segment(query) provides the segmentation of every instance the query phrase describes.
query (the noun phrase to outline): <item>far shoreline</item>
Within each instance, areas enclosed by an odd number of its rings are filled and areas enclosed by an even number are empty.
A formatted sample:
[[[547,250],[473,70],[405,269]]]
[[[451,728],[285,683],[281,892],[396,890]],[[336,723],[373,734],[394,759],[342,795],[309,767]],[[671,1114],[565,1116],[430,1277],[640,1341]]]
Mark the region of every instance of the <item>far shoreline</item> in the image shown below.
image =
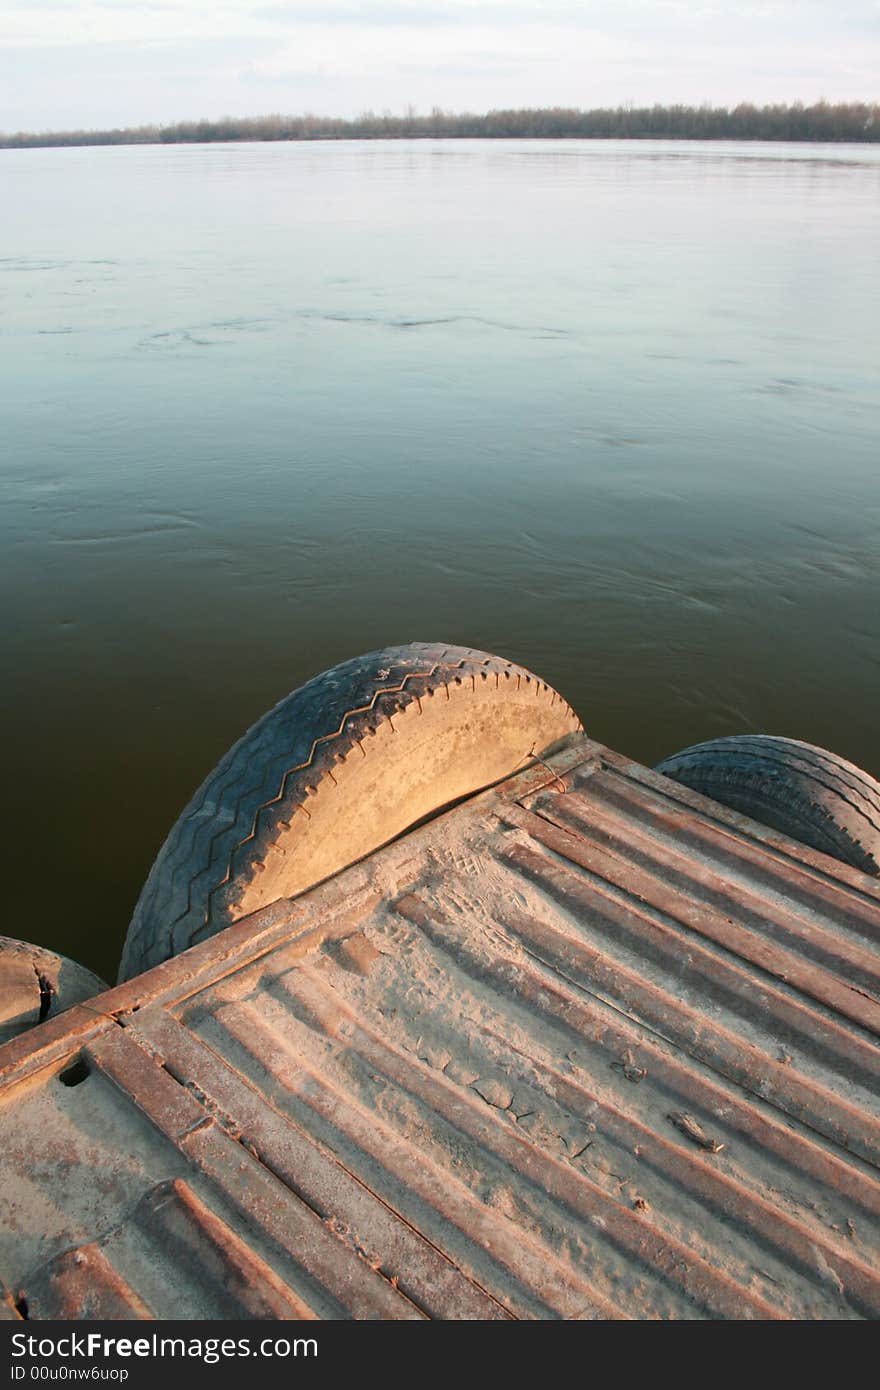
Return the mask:
[[[832,104],[822,101],[807,106],[801,103],[762,106],[742,102],[734,108],[670,106],[600,108],[589,110],[554,108],[491,111],[483,115],[447,113],[437,109],[422,117],[411,111],[402,116],[368,112],[354,119],[305,115],[295,116],[231,117],[99,130],[0,133],[0,149],[17,149],[181,144],[308,142],[451,139],[506,139],[653,140],[773,143],[868,144],[880,142],[880,104],[860,102]]]

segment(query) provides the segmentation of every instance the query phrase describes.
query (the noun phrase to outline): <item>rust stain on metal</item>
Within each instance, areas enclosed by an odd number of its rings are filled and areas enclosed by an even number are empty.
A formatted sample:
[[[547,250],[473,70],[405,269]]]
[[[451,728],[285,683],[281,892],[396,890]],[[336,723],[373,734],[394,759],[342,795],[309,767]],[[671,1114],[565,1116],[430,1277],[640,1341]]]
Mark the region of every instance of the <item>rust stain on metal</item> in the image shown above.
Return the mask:
[[[152,1317],[148,1307],[113,1266],[97,1245],[91,1244],[63,1253],[42,1269],[31,1275],[17,1302],[20,1313],[30,1320],[55,1319],[140,1320]]]
[[[605,982],[605,987],[636,1008],[649,1025],[678,1044],[689,1055],[737,1082],[753,1095],[772,1101],[778,1108],[875,1164],[880,1156],[880,1118],[815,1080],[810,1070],[797,1070],[789,1064],[781,1064],[767,1049],[752,1042],[738,1027],[718,1023],[706,1012],[704,1002],[683,1003],[677,990],[657,985],[626,966],[616,963],[614,956],[589,949],[583,954],[562,921],[548,924],[533,918],[527,926],[546,964],[570,971],[587,987],[597,973]],[[597,892],[574,873],[527,845],[505,849],[505,858],[570,912],[587,917],[605,930],[610,921],[623,932],[643,914],[639,902],[606,908],[604,887]],[[520,916],[517,923],[525,930],[525,919]]]
[[[217,1307],[228,1318],[265,1319],[305,1319],[315,1316],[307,1303],[296,1296],[265,1260],[256,1255],[246,1242],[212,1212],[195,1194],[189,1184],[178,1178],[154,1188],[140,1203],[134,1219],[158,1243],[166,1258],[189,1267],[200,1281],[212,1284]]]

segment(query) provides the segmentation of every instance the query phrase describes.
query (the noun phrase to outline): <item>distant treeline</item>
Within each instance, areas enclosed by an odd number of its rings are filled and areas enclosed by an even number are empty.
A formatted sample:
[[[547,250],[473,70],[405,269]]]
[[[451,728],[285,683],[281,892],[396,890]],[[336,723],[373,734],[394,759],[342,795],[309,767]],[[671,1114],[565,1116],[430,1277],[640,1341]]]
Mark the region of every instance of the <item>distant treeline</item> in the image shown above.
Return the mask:
[[[861,103],[832,104],[823,102],[812,104],[756,106],[745,102],[733,108],[682,105],[588,110],[557,108],[492,111],[485,115],[448,113],[436,108],[427,115],[366,112],[355,120],[311,115],[248,118],[234,117],[99,131],[42,132],[0,135],[0,148],[179,143],[406,138],[511,138],[668,139],[857,142],[880,141],[880,105]]]

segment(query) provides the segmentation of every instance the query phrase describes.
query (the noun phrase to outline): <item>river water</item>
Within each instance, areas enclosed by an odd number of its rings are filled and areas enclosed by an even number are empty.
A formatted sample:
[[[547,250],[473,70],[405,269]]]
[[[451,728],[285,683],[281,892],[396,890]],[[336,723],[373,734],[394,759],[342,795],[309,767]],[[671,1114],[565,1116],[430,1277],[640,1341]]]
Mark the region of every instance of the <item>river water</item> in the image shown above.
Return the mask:
[[[133,901],[165,833],[197,784],[240,732],[287,691],[336,661],[392,642],[441,639],[507,654],[542,674],[576,706],[590,734],[646,763],[709,736],[755,730],[790,734],[836,750],[880,776],[880,488],[878,484],[880,147],[552,141],[422,141],[0,151],[1,582],[4,607],[2,875],[5,933],[62,950],[112,978]]]

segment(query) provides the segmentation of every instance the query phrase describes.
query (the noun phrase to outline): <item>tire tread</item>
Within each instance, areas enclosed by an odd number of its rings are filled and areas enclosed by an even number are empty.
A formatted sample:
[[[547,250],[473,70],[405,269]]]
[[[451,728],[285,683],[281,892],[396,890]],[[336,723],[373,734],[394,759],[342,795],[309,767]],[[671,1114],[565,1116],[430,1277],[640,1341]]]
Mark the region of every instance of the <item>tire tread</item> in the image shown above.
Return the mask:
[[[702,794],[870,874],[880,877],[880,785],[866,772],[829,751],[803,742],[772,735],[744,735],[707,741],[676,753],[658,764],[656,770]]]
[[[471,677],[471,690],[477,690],[477,675],[496,675],[496,689],[503,677],[535,683],[536,698],[547,697],[570,715],[572,731],[582,726],[568,704],[539,678],[512,663],[471,649],[429,644],[412,644],[367,654],[324,672],[284,698],[231,747],[199,788],[174,825],[156,859],[136,905],[123,951],[119,978],[127,978],[209,936],[227,922],[215,923],[215,895],[233,879],[242,850],[257,839],[267,811],[292,799],[292,810],[307,810],[309,771],[320,767],[322,777],[353,743],[349,737],[356,721],[382,712],[388,717],[421,697],[410,688],[417,682],[428,682],[429,693],[438,694],[450,681]],[[397,666],[396,679],[387,680]]]

